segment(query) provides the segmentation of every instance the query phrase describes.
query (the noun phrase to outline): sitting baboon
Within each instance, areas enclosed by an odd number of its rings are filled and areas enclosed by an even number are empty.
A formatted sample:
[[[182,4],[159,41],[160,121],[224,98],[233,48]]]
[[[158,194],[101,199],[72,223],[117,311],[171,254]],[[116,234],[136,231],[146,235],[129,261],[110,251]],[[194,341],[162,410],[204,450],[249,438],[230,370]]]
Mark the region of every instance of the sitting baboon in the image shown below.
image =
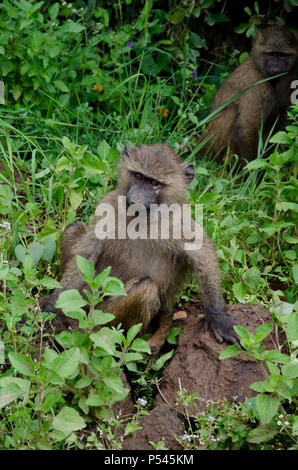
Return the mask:
[[[216,94],[210,109],[213,113],[216,109],[253,84],[267,78],[286,72],[283,76],[277,77],[252,87],[225,108],[211,121],[207,125],[207,134],[203,133],[200,139],[201,142],[208,137],[208,141],[202,149],[206,150],[209,146],[219,159],[223,159],[227,154],[237,154],[241,159],[254,160],[257,156],[259,137],[259,132],[261,128],[264,142],[275,123],[274,133],[284,126],[286,119],[286,111],[290,103],[291,83],[297,77],[296,68],[298,56],[298,35],[279,25],[275,25],[258,31],[253,39],[251,56],[235,69],[222,85]]]
[[[67,227],[62,237],[61,250],[62,290],[77,289],[81,292],[86,288],[76,264],[77,253],[93,262],[96,274],[111,265],[111,275],[117,277],[123,281],[128,296],[107,297],[99,306],[102,310],[114,314],[116,318],[111,324],[121,323],[126,330],[134,324],[143,323],[143,333],[154,318],[159,321],[159,326],[149,341],[152,352],[157,352],[163,344],[170,331],[174,296],[184,281],[189,267],[193,266],[200,286],[206,313],[209,319],[213,333],[219,342],[225,340],[236,344],[238,338],[233,329],[233,323],[225,313],[226,308],[222,293],[220,272],[213,243],[201,229],[202,247],[193,231],[196,226],[194,220],[189,217],[191,227],[187,227],[180,210],[185,204],[185,190],[187,185],[193,178],[194,170],[192,165],[183,163],[173,150],[162,144],[153,144],[123,150],[120,164],[117,188],[105,196],[97,207],[94,220],[87,229],[81,222],[76,222]],[[111,236],[99,237],[99,225],[104,219],[102,213],[110,208],[115,215],[114,221],[116,228]],[[163,237],[160,226],[162,215],[154,218],[154,207],[158,211],[173,204],[176,212],[169,217],[169,236]],[[134,222],[139,221],[148,223],[142,238],[128,237],[129,224]],[[52,294],[41,299],[42,309],[49,312],[55,311],[54,305],[60,293],[61,289],[56,289]],[[120,217],[124,218],[126,230],[125,236],[119,234]],[[157,220],[158,234],[153,237],[151,231]],[[179,225],[183,232],[180,236],[172,235]],[[120,197],[125,201],[123,206],[119,206]],[[135,212],[130,211],[136,206]]]

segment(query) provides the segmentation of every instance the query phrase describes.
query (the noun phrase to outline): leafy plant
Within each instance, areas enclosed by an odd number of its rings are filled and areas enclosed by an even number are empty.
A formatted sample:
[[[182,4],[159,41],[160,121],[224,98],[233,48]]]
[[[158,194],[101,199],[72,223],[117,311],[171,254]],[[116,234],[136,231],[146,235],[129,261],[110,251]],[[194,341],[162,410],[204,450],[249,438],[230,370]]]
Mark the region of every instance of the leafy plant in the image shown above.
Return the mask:
[[[112,328],[104,326],[113,319],[113,315],[104,312],[95,307],[108,295],[126,295],[121,281],[109,275],[111,268],[107,268],[94,278],[94,265],[84,258],[77,256],[77,263],[85,281],[89,284],[90,291],[85,291],[88,301],[83,298],[78,291],[70,290],[62,292],[56,304],[67,317],[78,320],[80,331],[64,331],[56,336],[56,341],[63,347],[62,353],[47,346],[39,359],[16,351],[6,344],[8,360],[5,364],[6,373],[0,379],[0,407],[2,411],[2,421],[0,431],[0,439],[4,448],[35,448],[46,449],[67,446],[76,443],[77,439],[74,433],[83,430],[92,422],[97,423],[103,422],[104,435],[112,432],[108,419],[113,418],[112,408],[115,402],[123,400],[128,395],[128,389],[124,387],[120,374],[124,367],[142,358],[143,353],[150,353],[150,349],[146,341],[136,338],[142,325],[136,325],[130,328],[125,336],[121,328]],[[124,434],[129,434],[138,428],[138,420],[126,423]],[[126,421],[118,418],[118,426]],[[138,417],[145,413],[140,409]],[[97,326],[102,327],[97,331],[93,331]],[[82,308],[88,306],[87,312]]]
[[[235,345],[228,346],[220,355],[220,359],[225,359],[245,352],[256,360],[264,376],[264,380],[251,384],[250,388],[259,393],[257,396],[246,400],[245,407],[259,424],[248,433],[247,440],[252,443],[259,443],[268,441],[280,433],[285,435],[285,439],[290,441],[291,445],[297,447],[297,416],[291,412],[295,407],[297,396],[297,388],[298,366],[296,357],[298,340],[298,315],[291,304],[287,304],[287,312],[281,304],[278,309],[274,309],[275,327],[275,350],[266,350],[260,343],[272,333],[274,325],[270,323],[261,325],[256,329],[255,336],[244,328],[239,326],[234,327],[240,338],[242,349]],[[283,330],[286,340],[284,344],[279,344],[278,327]]]

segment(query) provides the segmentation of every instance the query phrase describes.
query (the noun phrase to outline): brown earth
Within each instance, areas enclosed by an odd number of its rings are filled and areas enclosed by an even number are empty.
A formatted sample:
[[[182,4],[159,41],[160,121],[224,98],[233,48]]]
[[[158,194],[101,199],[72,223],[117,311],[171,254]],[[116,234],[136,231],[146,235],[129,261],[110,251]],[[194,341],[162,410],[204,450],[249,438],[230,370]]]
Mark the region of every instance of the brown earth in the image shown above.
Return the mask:
[[[219,354],[227,347],[227,343],[219,344],[214,337],[205,318],[199,318],[198,314],[203,313],[202,305],[195,301],[191,301],[180,309],[179,315],[174,315],[174,327],[182,327],[175,353],[164,372],[158,395],[156,396],[153,409],[140,422],[142,429],[124,438],[123,449],[130,450],[154,450],[149,441],[158,442],[164,437],[165,446],[170,450],[182,449],[181,445],[177,442],[176,437],[184,434],[183,424],[184,420],[183,414],[176,405],[177,393],[180,388],[186,389],[189,395],[198,395],[202,400],[194,400],[198,410],[203,410],[206,406],[203,400],[210,400],[214,401],[225,398],[230,402],[234,400],[240,402],[256,394],[248,387],[251,383],[262,380],[262,376],[254,359],[248,358],[246,354],[223,360],[218,359]],[[259,324],[272,322],[272,314],[261,305],[237,304],[228,307],[228,313],[235,323],[244,327],[253,333]],[[114,414],[123,417],[132,416],[135,411],[131,392],[126,399],[115,404],[113,408]],[[71,328],[77,328],[76,321],[62,315],[58,315],[53,322],[57,332]],[[273,345],[269,336],[264,342],[266,349],[272,349]],[[125,387],[130,387],[124,375]]]
[[[183,426],[183,416],[176,404],[177,391],[181,388],[185,388],[190,395],[197,395],[206,400],[215,400],[225,398],[229,401],[235,400],[241,402],[255,394],[249,387],[251,383],[262,380],[262,376],[254,359],[248,358],[246,354],[223,360],[218,359],[219,354],[227,347],[227,343],[221,344],[217,343],[205,320],[192,317],[192,312],[198,313],[200,306],[196,304],[190,304],[187,308],[188,317],[174,321],[174,327],[182,327],[176,352],[164,373],[159,393],[155,399],[154,406],[149,415],[143,418],[141,422],[143,429],[124,440],[123,448],[133,450],[154,450],[149,441],[158,442],[164,437],[166,447],[171,450],[182,448],[174,437],[184,435]],[[244,327],[253,333],[258,325],[272,321],[271,313],[260,305],[237,304],[229,306],[228,310],[229,314],[236,324]],[[263,343],[268,349],[272,349],[272,344],[269,336]],[[196,400],[197,408],[202,410],[206,406],[203,401]]]

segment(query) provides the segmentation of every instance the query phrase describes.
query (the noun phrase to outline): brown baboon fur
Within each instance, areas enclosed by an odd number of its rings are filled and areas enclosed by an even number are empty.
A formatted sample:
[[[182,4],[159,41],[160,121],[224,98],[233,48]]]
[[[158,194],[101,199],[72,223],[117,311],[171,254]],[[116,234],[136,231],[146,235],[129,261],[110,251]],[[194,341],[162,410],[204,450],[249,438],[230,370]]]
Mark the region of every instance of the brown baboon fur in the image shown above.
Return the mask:
[[[211,324],[212,331],[219,342],[226,340],[230,342],[237,342],[237,336],[234,332],[232,322],[225,313],[225,305],[222,293],[220,272],[213,243],[204,232],[203,245],[199,250],[195,244],[193,249],[185,251],[185,238],[155,239],[123,239],[119,238],[100,240],[96,237],[95,228],[100,218],[96,215],[103,204],[109,204],[113,206],[118,221],[118,196],[127,196],[143,204],[152,203],[169,205],[176,202],[181,207],[186,202],[185,193],[186,186],[193,176],[193,166],[184,164],[171,148],[161,144],[152,144],[124,150],[120,164],[117,188],[102,199],[95,214],[94,220],[87,229],[79,222],[70,225],[63,233],[61,247],[62,285],[64,289],[77,289],[82,292],[86,287],[77,268],[75,255],[78,254],[94,262],[97,274],[108,266],[112,266],[111,275],[120,278],[123,282],[128,295],[108,298],[100,304],[100,308],[115,315],[114,325],[120,322],[125,329],[137,323],[143,323],[142,333],[146,331],[149,324],[155,317],[159,322],[159,326],[149,341],[152,351],[156,352],[160,349],[170,331],[174,296],[184,281],[191,265],[194,269],[199,283],[206,312]],[[54,305],[62,289],[56,289],[52,294],[41,299],[41,306],[46,311],[55,311]],[[127,222],[133,218],[124,212]],[[149,220],[150,207],[145,216]]]
[[[278,120],[274,128],[274,133],[284,126],[286,119],[286,111],[290,103],[291,87],[291,82],[297,78],[296,67],[298,56],[298,36],[282,26],[275,25],[259,31],[253,39],[252,55],[233,71],[217,92],[209,111],[212,112],[251,85],[266,78],[285,72],[287,74],[252,87],[219,113],[217,117],[207,124],[207,134],[203,133],[200,140],[201,142],[208,137],[208,141],[204,149],[210,146],[215,154],[222,160],[227,154],[237,154],[241,158],[253,161],[257,156],[260,129],[263,124],[263,141],[265,141],[276,120]]]

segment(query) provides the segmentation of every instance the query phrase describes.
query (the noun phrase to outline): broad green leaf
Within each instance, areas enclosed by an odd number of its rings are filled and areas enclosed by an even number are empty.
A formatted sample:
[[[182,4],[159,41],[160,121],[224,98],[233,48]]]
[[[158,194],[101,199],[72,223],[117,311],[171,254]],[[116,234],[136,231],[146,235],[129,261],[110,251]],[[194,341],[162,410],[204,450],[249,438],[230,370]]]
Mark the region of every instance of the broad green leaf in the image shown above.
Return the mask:
[[[72,432],[85,428],[86,424],[85,421],[76,410],[70,407],[66,406],[53,418],[52,424],[53,428],[66,434],[70,434]]]
[[[60,377],[67,378],[74,378],[78,374],[79,370],[80,350],[76,347],[70,349],[59,354],[52,362],[52,368]]]
[[[275,350],[269,350],[271,351],[267,351],[264,353],[265,359],[270,361],[284,364],[288,364],[290,361],[290,357],[285,354],[283,354]]]
[[[79,255],[76,255],[76,262],[79,269],[81,273],[85,276],[89,278],[93,278],[95,270],[95,268],[92,262]]]
[[[84,388],[88,386],[92,383],[93,380],[92,377],[86,376],[85,377],[81,377],[75,384],[74,387],[77,388]]]
[[[0,408],[2,408],[6,406],[13,401],[23,396],[25,394],[24,393],[21,387],[15,383],[11,382],[4,386],[0,386]]]
[[[84,30],[84,27],[78,23],[71,21],[64,23],[64,24],[60,30],[60,31],[64,33],[66,32],[75,33],[79,33]]]
[[[106,386],[112,390],[116,393],[120,395],[126,394],[127,395],[128,390],[127,388],[127,392],[123,385],[122,381],[120,377],[114,374],[108,374],[110,375],[103,376],[103,380]]]
[[[22,397],[27,397],[30,391],[31,383],[29,380],[11,376],[9,377],[4,377],[0,378],[0,408],[7,405],[9,402],[13,401],[17,398]],[[18,387],[14,387],[15,384]]]
[[[261,424],[266,424],[270,423],[274,416],[277,414],[280,403],[280,401],[277,397],[265,394],[259,394],[256,398],[256,406],[258,415],[260,419]]]
[[[268,166],[268,164],[266,160],[264,159],[259,159],[261,158],[254,160],[250,162],[246,165],[245,164],[245,169],[249,170],[263,168]]]
[[[286,328],[288,335],[290,341],[297,341],[298,339],[298,313],[293,313],[289,319],[288,324],[287,322]]]
[[[61,283],[56,280],[52,278],[48,277],[44,277],[44,278],[38,281],[39,285],[46,288],[53,289],[57,288],[61,288]]]
[[[124,286],[123,282],[119,279],[112,277],[108,277],[107,279],[103,281],[102,288],[103,292],[107,295],[116,296],[126,296],[127,294],[124,288]]]
[[[9,359],[14,369],[18,372],[25,375],[32,376],[35,374],[35,367],[36,367],[33,361],[29,358],[22,354],[14,352],[12,352],[8,354]]]
[[[260,342],[268,336],[271,332],[273,328],[273,325],[270,323],[266,324],[263,324],[258,326],[256,329],[255,337],[257,342]]]
[[[260,393],[262,393],[266,391],[266,383],[262,381],[258,381],[253,383],[249,386],[251,389]]]
[[[87,303],[78,291],[74,289],[70,289],[72,290],[67,290],[62,292],[59,297],[55,305],[57,308],[61,308],[64,312],[65,313],[77,310],[86,305]]]
[[[103,325],[111,322],[115,317],[115,315],[108,313],[106,313],[101,310],[94,310],[90,319],[92,322],[92,323],[94,326],[99,325]]]
[[[95,346],[102,348],[104,350],[109,354],[114,355],[116,354],[115,343],[115,336],[113,331],[106,327],[102,327],[98,332],[94,333],[93,332],[90,336],[91,341],[95,344]]]
[[[251,268],[244,272],[243,277],[244,282],[252,289],[257,289],[260,285],[261,279],[260,270],[255,266],[251,267]]]
[[[225,359],[241,354],[245,352],[245,351],[236,345],[230,345],[224,350],[220,353],[219,358],[220,359]]]
[[[131,345],[131,347],[130,349],[137,352],[141,352],[151,354],[151,350],[149,345],[146,341],[139,338],[136,338]]]
[[[22,263],[26,255],[26,249],[22,246],[24,245],[17,245],[15,248],[15,254],[17,259]]]
[[[129,343],[135,338],[140,331],[142,324],[140,323],[135,325],[134,325],[128,330],[127,335],[127,339]]]
[[[286,365],[282,368],[283,372],[283,376],[284,375],[292,379],[294,379],[298,377],[298,363],[291,363]]]
[[[128,423],[127,424],[125,428],[124,435],[127,436],[127,435],[143,428],[136,423],[137,422],[132,421]]]
[[[293,277],[296,284],[298,284],[298,265],[297,263],[293,265],[292,268]]]
[[[232,288],[234,296],[238,301],[242,301],[244,298],[247,292],[247,289],[243,281],[241,281],[237,283],[234,283]]]
[[[157,371],[161,369],[165,364],[174,354],[174,350],[171,350],[171,351],[159,357],[155,363],[152,367],[152,369]]]
[[[249,432],[247,440],[248,442],[258,444],[272,439],[279,431],[276,429],[265,426],[259,425],[258,427]]]

